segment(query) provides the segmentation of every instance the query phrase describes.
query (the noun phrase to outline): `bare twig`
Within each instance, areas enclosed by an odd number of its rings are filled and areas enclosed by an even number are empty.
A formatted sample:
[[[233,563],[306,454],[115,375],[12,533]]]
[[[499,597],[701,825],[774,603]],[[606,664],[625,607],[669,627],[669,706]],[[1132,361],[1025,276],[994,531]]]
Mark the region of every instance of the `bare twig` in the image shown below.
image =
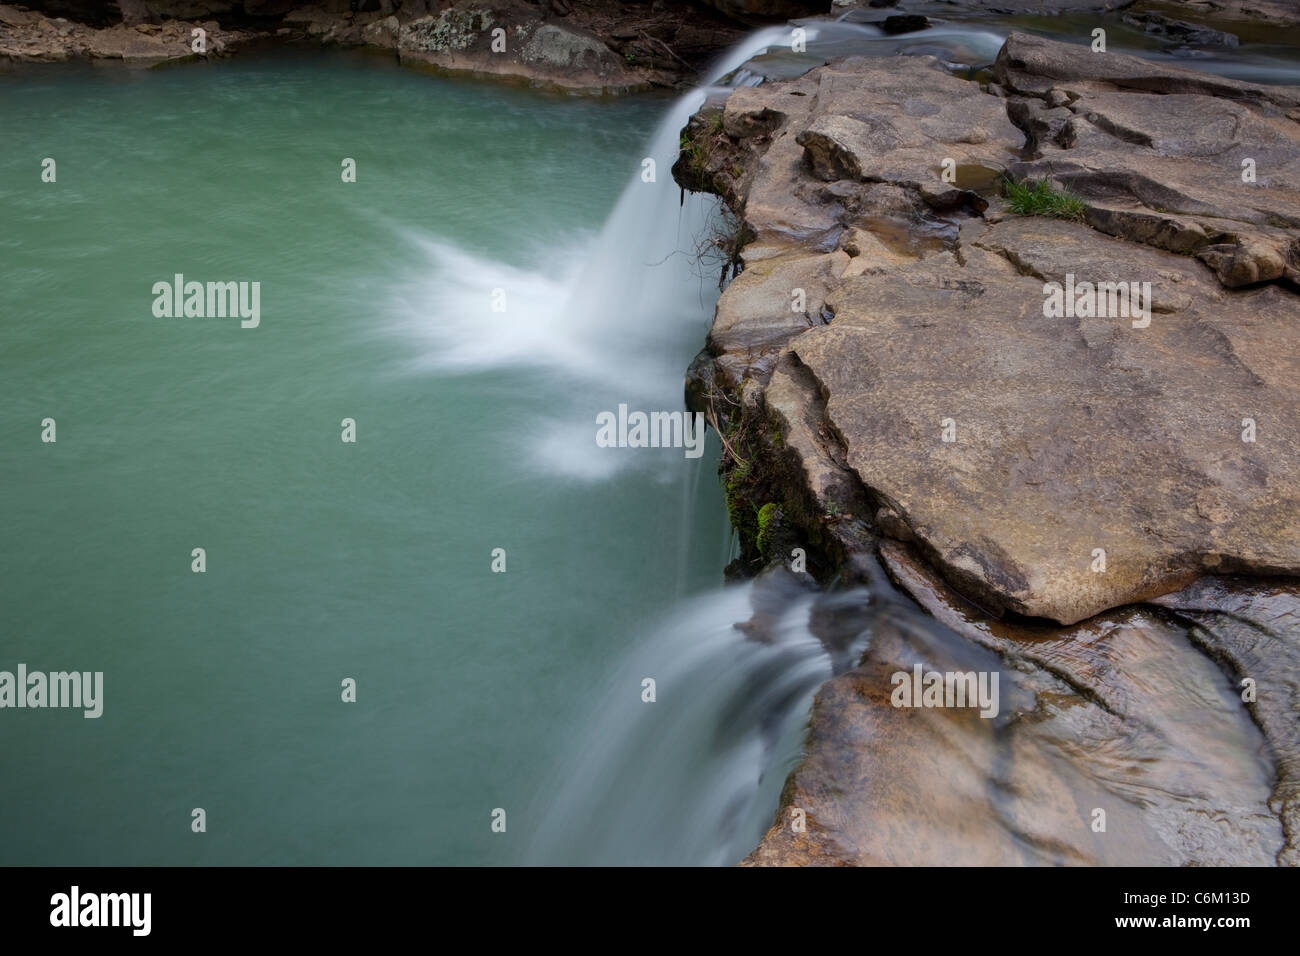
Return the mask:
[[[649,35],[642,31],[638,31],[639,36],[644,40],[650,43],[658,44],[670,56],[688,69],[691,69],[691,65],[678,55],[663,41]]]

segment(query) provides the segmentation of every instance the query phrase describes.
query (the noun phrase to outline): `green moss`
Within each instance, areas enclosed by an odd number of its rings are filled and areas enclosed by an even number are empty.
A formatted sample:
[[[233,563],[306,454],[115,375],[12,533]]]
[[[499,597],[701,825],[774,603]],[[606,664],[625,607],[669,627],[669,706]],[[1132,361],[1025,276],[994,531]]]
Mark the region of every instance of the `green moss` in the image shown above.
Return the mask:
[[[1055,189],[1047,178],[1015,182],[1009,179],[1003,179],[1002,189],[1011,211],[1020,215],[1034,215],[1073,220],[1083,220],[1085,209],[1083,200],[1066,189]]]
[[[770,502],[763,505],[757,512],[757,549],[764,560],[770,559],[773,544],[772,537],[774,530],[773,526],[779,516],[780,510],[776,504]]]
[[[743,480],[736,477],[733,472],[727,476],[725,487],[725,496],[730,522],[739,535],[743,546],[747,542],[753,541],[757,533],[755,514],[746,498],[743,487]]]

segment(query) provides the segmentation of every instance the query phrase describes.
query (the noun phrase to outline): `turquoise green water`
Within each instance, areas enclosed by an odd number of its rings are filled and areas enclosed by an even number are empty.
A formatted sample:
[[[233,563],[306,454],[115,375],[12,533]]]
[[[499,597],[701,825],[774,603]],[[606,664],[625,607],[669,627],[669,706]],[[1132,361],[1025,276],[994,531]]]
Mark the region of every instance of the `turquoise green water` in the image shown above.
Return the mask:
[[[0,710],[0,864],[360,864],[501,863],[522,859],[558,758],[584,728],[615,664],[677,599],[719,584],[727,534],[711,442],[705,455],[595,448],[593,411],[635,401],[679,409],[682,372],[708,329],[711,277],[657,306],[663,322],[620,322],[623,305],[591,303],[603,335],[572,327],[574,279],[598,252],[596,235],[638,164],[666,101],[632,98],[610,103],[440,80],[354,59],[281,56],[159,71],[51,69],[0,76],[0,391],[0,669],[104,671],[104,716],[90,721],[74,710]],[[177,273],[201,281],[261,281],[261,326],[242,330],[237,319],[155,318],[151,286]],[[40,182],[42,158],[57,160],[57,183]],[[507,291],[508,312],[491,312],[490,289]],[[506,549],[507,573],[491,573],[492,548]],[[342,158],[357,160],[357,183],[341,182]],[[356,419],[356,444],[341,442],[341,419]],[[507,809],[507,833],[491,832],[493,809]],[[41,442],[41,421],[57,420],[57,443]],[[195,807],[207,811],[207,833],[190,832]],[[191,572],[194,547],[206,549],[207,572]],[[357,702],[340,700],[346,677],[357,680]]]

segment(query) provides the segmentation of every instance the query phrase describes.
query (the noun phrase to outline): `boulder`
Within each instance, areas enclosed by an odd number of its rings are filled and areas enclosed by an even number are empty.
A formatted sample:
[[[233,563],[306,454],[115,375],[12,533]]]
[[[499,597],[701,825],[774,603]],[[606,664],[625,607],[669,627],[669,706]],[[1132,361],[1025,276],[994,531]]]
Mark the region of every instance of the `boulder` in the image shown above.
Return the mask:
[[[1144,12],[1124,15],[1122,19],[1126,23],[1144,30],[1148,34],[1167,40],[1171,46],[1235,48],[1239,45],[1240,39],[1234,34],[1209,27],[1172,18],[1157,13]]]
[[[645,77],[634,75],[626,63],[597,37],[579,27],[542,22],[535,18],[520,20],[513,15],[499,15],[491,8],[470,1],[401,25],[396,43],[399,56],[404,62],[422,63],[442,71],[518,78],[533,85],[594,92],[625,89],[645,83]],[[505,29],[505,50],[492,50],[494,30]]]
[[[880,29],[887,35],[894,35],[927,29],[931,24],[925,16],[919,15],[892,15],[886,17],[879,25]]]
[[[523,47],[521,57],[524,62],[554,71],[588,72],[603,75],[615,75],[621,71],[621,61],[605,44],[595,37],[574,28],[552,24],[543,24],[534,31]]]

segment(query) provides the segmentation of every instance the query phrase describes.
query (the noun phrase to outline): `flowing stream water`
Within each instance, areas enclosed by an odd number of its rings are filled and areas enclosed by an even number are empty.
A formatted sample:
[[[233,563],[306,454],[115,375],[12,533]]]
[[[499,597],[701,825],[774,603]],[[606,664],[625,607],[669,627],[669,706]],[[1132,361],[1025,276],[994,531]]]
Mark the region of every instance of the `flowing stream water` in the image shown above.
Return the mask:
[[[1006,29],[965,25],[901,40],[855,24],[810,24],[807,56],[788,51],[788,28],[760,31],[721,59],[702,88],[682,98],[581,99],[413,74],[366,56],[283,52],[147,72],[61,66],[0,74],[0,480],[5,488],[0,576],[0,669],[103,671],[103,712],[7,710],[0,721],[0,864],[138,864],[735,863],[769,824],[784,777],[797,758],[812,692],[834,671],[849,665],[869,633],[865,593],[819,596],[787,580],[723,588],[721,572],[733,549],[716,474],[717,438],[695,459],[676,449],[603,449],[594,442],[596,414],[613,409],[680,410],[683,372],[709,329],[717,280],[695,257],[716,212],[712,198],[682,195],[670,175],[681,127],[713,87],[800,72],[829,55],[939,46],[971,67],[990,60]],[[155,318],[151,287],[177,273],[202,281],[260,281],[261,326],[243,330],[236,319]],[[838,646],[809,621],[840,616]],[[57,159],[57,183],[39,181],[42,158]],[[57,443],[40,441],[43,419],[57,420]],[[357,182],[341,182],[342,159],[356,159]],[[208,832],[191,832],[191,810],[202,807]],[[340,441],[344,418],[356,421],[357,442]],[[340,700],[343,679],[356,680],[356,703]],[[192,549],[202,547],[207,570],[192,572]],[[644,679],[656,680],[656,701],[643,701]]]

